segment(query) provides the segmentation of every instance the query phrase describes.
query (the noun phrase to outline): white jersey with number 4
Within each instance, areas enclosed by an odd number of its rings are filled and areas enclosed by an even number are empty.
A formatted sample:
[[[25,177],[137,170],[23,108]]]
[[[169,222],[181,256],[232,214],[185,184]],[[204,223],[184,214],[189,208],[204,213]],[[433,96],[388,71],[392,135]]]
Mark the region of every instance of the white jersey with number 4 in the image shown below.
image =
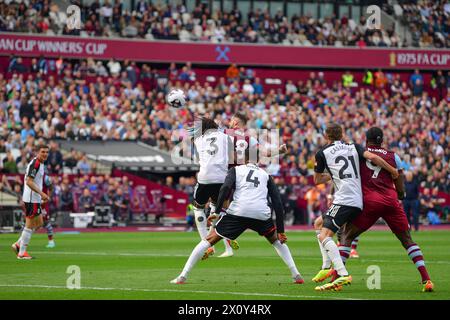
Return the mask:
[[[217,130],[210,130],[204,134],[198,137],[194,141],[195,147],[197,151],[199,159],[200,168],[197,179],[200,184],[210,184],[223,183],[228,171],[228,159],[229,137],[225,134]]]
[[[360,160],[363,160],[364,149],[360,145],[352,144],[348,144],[341,141],[335,141],[317,152],[316,157],[315,172],[322,173],[326,171],[331,175],[335,190],[333,204],[355,207],[363,209],[363,201],[360,170]]]
[[[261,220],[268,220],[271,216],[271,211],[268,205],[268,186],[269,176],[265,171],[254,164],[249,164],[237,166],[235,167],[236,173],[235,189],[232,201],[229,207],[226,211],[228,214]]]

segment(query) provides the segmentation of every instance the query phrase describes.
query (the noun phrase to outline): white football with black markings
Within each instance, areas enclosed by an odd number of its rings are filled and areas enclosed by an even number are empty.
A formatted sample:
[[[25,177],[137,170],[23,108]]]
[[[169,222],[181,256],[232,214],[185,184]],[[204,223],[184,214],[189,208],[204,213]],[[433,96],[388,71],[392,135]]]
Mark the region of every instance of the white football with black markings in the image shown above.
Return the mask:
[[[168,105],[174,108],[179,108],[183,107],[186,103],[186,98],[184,93],[183,90],[179,89],[172,89],[167,96],[167,101]]]

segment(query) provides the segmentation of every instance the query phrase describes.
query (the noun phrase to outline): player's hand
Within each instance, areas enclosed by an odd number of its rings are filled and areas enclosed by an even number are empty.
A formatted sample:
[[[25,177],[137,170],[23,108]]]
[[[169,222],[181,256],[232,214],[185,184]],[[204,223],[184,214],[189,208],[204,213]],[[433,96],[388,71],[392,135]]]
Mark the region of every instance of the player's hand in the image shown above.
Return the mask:
[[[279,154],[286,154],[288,152],[288,148],[287,148],[286,144],[282,144],[279,149]]]
[[[334,197],[332,195],[328,195],[327,198],[327,206],[330,207],[331,207],[332,203],[333,203]]]
[[[278,239],[282,244],[286,242],[287,242],[287,235],[286,237],[285,233],[278,233]]]
[[[391,172],[391,175],[394,180],[398,179],[399,175],[398,169],[397,171],[396,169],[392,174]]]
[[[207,225],[208,227],[212,225],[214,221],[218,218],[218,215],[216,214],[210,214],[208,218],[207,219]]]
[[[43,193],[41,195],[42,204],[44,204],[48,202],[49,200],[49,196],[47,194]]]

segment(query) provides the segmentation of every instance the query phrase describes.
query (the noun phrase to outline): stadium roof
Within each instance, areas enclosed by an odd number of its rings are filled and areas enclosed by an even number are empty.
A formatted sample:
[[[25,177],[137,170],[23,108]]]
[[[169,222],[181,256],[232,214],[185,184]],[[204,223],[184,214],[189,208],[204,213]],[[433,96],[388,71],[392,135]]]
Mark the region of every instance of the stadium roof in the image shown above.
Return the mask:
[[[65,141],[59,141],[62,148],[66,150],[74,149],[82,152],[86,154],[88,159],[100,162],[107,165],[110,165],[116,168],[139,171],[148,171],[162,173],[188,171],[197,171],[199,166],[188,159],[174,156],[169,153],[141,142],[123,141]]]

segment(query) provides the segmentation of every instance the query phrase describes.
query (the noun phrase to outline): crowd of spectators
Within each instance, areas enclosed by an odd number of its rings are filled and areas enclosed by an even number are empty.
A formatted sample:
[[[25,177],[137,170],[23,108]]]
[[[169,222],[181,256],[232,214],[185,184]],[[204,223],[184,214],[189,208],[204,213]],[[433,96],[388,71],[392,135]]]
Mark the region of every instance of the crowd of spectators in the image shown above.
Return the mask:
[[[189,64],[181,68],[172,65],[165,71],[153,69],[148,65],[138,66],[134,63],[113,61],[109,68],[110,77],[96,77],[95,81],[88,83],[84,78],[82,68],[86,61],[71,62],[63,61],[60,70],[46,75],[39,71],[27,75],[13,71],[0,76],[0,153],[6,153],[2,167],[9,172],[22,172],[31,154],[35,140],[42,139],[140,140],[168,151],[174,148],[177,130],[193,120],[197,116],[207,114],[226,126],[234,113],[238,111],[248,114],[250,128],[279,128],[283,141],[289,145],[291,153],[284,157],[279,168],[275,168],[273,173],[288,176],[305,175],[312,169],[314,152],[324,142],[322,134],[324,126],[331,120],[341,122],[346,129],[347,138],[363,143],[365,129],[372,125],[381,126],[385,131],[386,145],[400,154],[407,169],[420,172],[429,184],[448,192],[449,184],[449,93],[444,92],[442,99],[431,97],[423,87],[423,75],[417,70],[410,76],[410,81],[401,83],[399,75],[393,74],[386,76],[386,83],[382,86],[360,84],[357,88],[345,87],[342,82],[327,82],[323,72],[310,74],[309,78],[299,82],[287,81],[284,90],[264,90],[264,83],[249,70],[232,65],[215,84],[195,80],[195,69]],[[63,156],[54,142],[50,149],[49,173],[60,173],[63,164],[81,173],[90,173],[95,169],[83,154],[73,151]],[[168,88],[181,85],[189,97],[188,108],[176,110],[168,107],[164,101]],[[148,77],[154,78],[163,73],[168,80],[163,86],[157,81],[145,90],[143,84]],[[439,73],[446,91],[449,84],[446,74]],[[12,149],[20,149],[21,153],[15,155],[14,164]],[[186,81],[181,81],[183,74],[187,74]],[[118,72],[114,73],[116,63]]]
[[[47,209],[53,214],[57,211],[64,212],[77,212],[84,213],[94,211],[95,206],[99,205],[104,206],[110,206],[114,220],[119,221],[129,221],[136,220],[135,214],[141,214],[140,220],[147,219],[148,215],[142,202],[142,196],[146,192],[142,186],[135,188],[132,181],[129,180],[127,176],[117,177],[112,177],[109,175],[64,175],[49,175],[50,183],[45,186],[46,190],[51,196]],[[0,182],[0,192],[5,192],[16,197],[19,205],[22,201],[23,183],[21,176],[19,175],[9,179],[7,175],[1,175]],[[51,186],[51,191],[47,185]],[[146,205],[151,206],[150,202]]]
[[[46,139],[35,139],[30,130],[34,130],[30,129],[28,135],[23,142],[17,138],[27,129],[23,129],[18,133],[14,133],[5,138],[0,141],[0,156],[2,153],[4,157],[0,157],[0,172],[12,174],[25,174],[27,166],[35,154],[34,146],[40,143],[45,143]],[[48,161],[46,163],[46,173],[51,174],[73,173],[76,174],[95,174],[97,169],[96,163],[88,160],[86,154],[75,150],[71,150],[63,155],[57,143],[54,141],[49,144],[50,149]]]
[[[239,9],[234,9],[229,12],[219,10],[212,13],[207,4],[201,4],[189,13],[183,4],[176,5],[156,3],[152,4],[145,0],[136,1],[135,7],[130,10],[125,10],[120,0],[105,0],[102,4],[97,0],[88,5],[77,4],[81,7],[82,25],[80,30],[69,30],[67,26],[67,15],[49,0],[26,0],[19,2],[3,0],[0,4],[0,31],[15,32],[28,32],[54,35],[58,34],[109,37],[118,37],[191,41],[232,42],[267,43],[276,43],[300,45],[360,46],[397,47],[411,45],[395,33],[393,26],[387,26],[377,30],[368,29],[364,15],[357,22],[345,15],[341,19],[333,15],[317,19],[307,15],[295,14],[289,18],[280,11],[273,15],[259,9],[249,12],[245,18]],[[445,21],[443,11],[438,11],[440,19],[438,23],[442,35],[435,35],[441,40],[433,42],[439,47],[448,46],[448,25]],[[421,41],[420,45],[427,46],[432,44]],[[427,19],[423,16],[419,10],[419,19]],[[425,22],[421,29],[429,26]]]
[[[358,87],[344,85],[345,81],[327,81],[326,72],[312,73],[302,81],[287,80],[282,89],[267,89],[254,70],[233,65],[223,72],[223,76],[215,83],[197,81],[195,68],[190,63],[182,67],[172,64],[165,70],[128,62],[111,61],[105,65],[94,61],[53,61],[42,57],[33,61],[44,68],[30,68],[16,57],[12,57],[8,72],[0,74],[0,154],[4,156],[0,164],[0,170],[7,173],[23,173],[32,154],[33,146],[40,140],[52,140],[47,168],[49,173],[73,173],[84,174],[95,173],[95,163],[88,161],[85,155],[74,150],[62,153],[58,146],[57,139],[126,140],[140,140],[170,152],[186,132],[182,128],[199,116],[207,115],[226,127],[235,112],[245,113],[249,119],[248,128],[280,129],[281,141],[288,144],[289,153],[282,158],[279,165],[269,166],[268,171],[279,178],[279,185],[296,183],[300,188],[287,190],[286,197],[291,199],[285,203],[293,205],[297,198],[297,206],[292,208],[298,221],[309,221],[324,205],[324,190],[307,193],[311,187],[304,178],[311,174],[314,164],[314,154],[325,141],[322,134],[328,121],[337,121],[345,127],[346,139],[364,144],[364,131],[374,124],[384,129],[385,145],[400,154],[405,170],[415,174],[421,186],[433,191],[450,192],[450,118],[449,75],[438,71],[431,82],[442,89],[441,97],[431,96],[424,88],[424,78],[419,70],[412,72],[409,81],[401,81],[398,74],[377,70],[371,83],[351,77]],[[189,99],[187,108],[177,109],[169,108],[164,101],[167,90],[175,86],[183,87]],[[176,187],[191,194],[196,180],[188,177],[179,180]],[[89,63],[101,67],[104,77],[93,73],[94,81],[89,82],[85,78]],[[21,73],[17,68],[16,63],[24,64],[27,73]],[[165,78],[166,82],[157,81],[158,77]],[[91,193],[89,189],[81,193]],[[321,195],[317,202],[317,192]]]
[[[402,15],[402,20],[410,26],[412,38],[412,46],[416,47],[429,48],[433,47],[442,48],[446,48],[450,47],[450,4],[445,0],[422,0],[417,2],[405,1],[400,1],[403,12]]]

